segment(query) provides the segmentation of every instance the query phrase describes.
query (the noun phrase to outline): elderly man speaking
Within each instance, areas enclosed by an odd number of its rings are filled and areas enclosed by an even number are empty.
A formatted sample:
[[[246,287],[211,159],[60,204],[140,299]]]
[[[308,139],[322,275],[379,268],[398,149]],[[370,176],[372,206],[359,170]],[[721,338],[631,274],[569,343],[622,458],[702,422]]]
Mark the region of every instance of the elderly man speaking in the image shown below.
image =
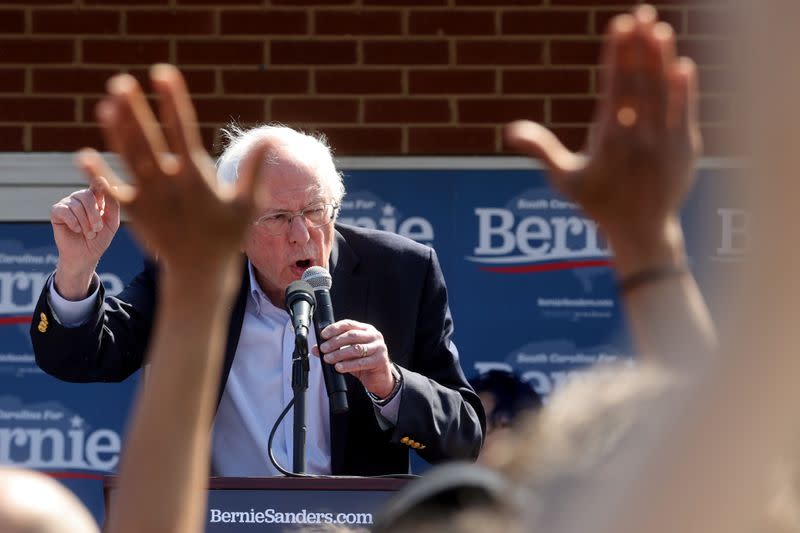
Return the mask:
[[[311,266],[328,268],[333,278],[331,296],[337,321],[322,331],[319,342],[311,332],[309,345],[319,344],[324,357],[347,379],[349,411],[341,415],[330,412],[320,364],[311,360],[307,409],[307,474],[372,475],[408,473],[410,448],[430,462],[477,457],[482,442],[484,414],[478,398],[465,380],[452,339],[453,326],[442,272],[434,250],[397,235],[338,224],[336,218],[345,189],[325,141],[282,126],[264,126],[246,131],[232,130],[228,146],[218,162],[217,180],[235,181],[239,162],[256,144],[271,144],[259,189],[261,210],[252,225],[243,251],[247,258],[239,296],[226,321],[230,323],[217,412],[213,428],[212,471],[223,476],[258,476],[278,474],[266,455],[268,432],[291,396],[291,357],[295,339],[290,318],[284,307],[284,290]],[[54,205],[50,216],[60,260],[38,302],[34,316],[44,313],[50,325],[41,332],[34,320],[31,335],[38,364],[46,372],[67,382],[122,381],[142,366],[157,306],[158,263],[147,261],[144,270],[116,297],[106,297],[94,269],[119,228],[119,207],[106,191],[109,172],[97,153],[84,153],[79,163],[90,179],[91,188],[75,192]],[[148,138],[132,130],[130,142],[110,147],[137,165],[137,175],[169,166],[167,138]],[[135,79],[120,74],[110,84],[112,94],[133,117],[151,113]],[[274,449],[280,463],[288,466],[292,448],[291,424],[285,423],[277,431]],[[120,119],[97,110],[101,123]]]

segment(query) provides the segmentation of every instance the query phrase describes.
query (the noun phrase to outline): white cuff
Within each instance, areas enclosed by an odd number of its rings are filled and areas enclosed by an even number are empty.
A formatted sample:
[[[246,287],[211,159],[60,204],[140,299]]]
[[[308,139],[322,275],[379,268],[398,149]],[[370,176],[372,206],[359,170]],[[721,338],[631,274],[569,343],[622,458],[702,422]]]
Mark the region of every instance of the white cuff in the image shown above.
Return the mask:
[[[373,403],[379,424],[383,430],[396,426],[399,414],[400,401],[404,384],[402,384],[398,392],[389,402],[382,406],[379,406]]]
[[[396,384],[391,393],[391,399],[382,401],[369,391],[365,389],[369,397],[372,398],[375,415],[381,429],[385,431],[396,426],[399,414],[400,399],[404,388],[404,380],[402,374],[396,364],[392,364],[392,373],[396,380]]]
[[[93,291],[87,298],[77,301],[71,301],[64,298],[59,294],[55,286],[54,281],[55,276],[51,276],[48,283],[48,302],[55,316],[63,327],[76,327],[81,325],[89,318],[96,303],[99,291],[99,278],[95,272],[90,287],[94,287]]]

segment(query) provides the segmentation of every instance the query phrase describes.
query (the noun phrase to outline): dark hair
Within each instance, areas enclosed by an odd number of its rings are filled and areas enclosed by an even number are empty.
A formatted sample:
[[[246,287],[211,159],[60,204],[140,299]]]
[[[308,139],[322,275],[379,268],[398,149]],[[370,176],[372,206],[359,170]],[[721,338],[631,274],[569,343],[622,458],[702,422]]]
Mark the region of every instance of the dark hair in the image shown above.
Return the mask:
[[[520,504],[514,496],[513,487],[502,474],[485,466],[459,461],[455,461],[434,467],[422,477],[409,483],[386,503],[377,515],[372,533],[414,532],[435,530],[454,531],[461,530],[454,519],[459,513],[470,511],[482,513],[503,528],[502,517],[513,518],[519,514]]]
[[[541,397],[528,382],[524,382],[514,373],[503,370],[494,369],[483,373],[471,379],[470,382],[476,393],[489,392],[494,396],[496,401],[493,411],[487,414],[487,419],[494,427],[500,427],[511,424],[521,412],[538,410],[542,405]]]

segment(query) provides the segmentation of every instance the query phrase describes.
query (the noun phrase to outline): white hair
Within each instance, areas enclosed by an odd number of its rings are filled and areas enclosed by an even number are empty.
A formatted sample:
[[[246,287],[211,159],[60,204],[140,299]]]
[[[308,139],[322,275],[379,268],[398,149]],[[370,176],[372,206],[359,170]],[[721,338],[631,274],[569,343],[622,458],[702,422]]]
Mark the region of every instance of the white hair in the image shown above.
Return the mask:
[[[333,201],[338,205],[344,196],[345,191],[342,174],[336,168],[330,147],[324,135],[310,135],[280,124],[268,124],[249,129],[243,129],[234,123],[222,131],[228,145],[217,161],[217,179],[220,183],[233,184],[238,177],[238,167],[244,157],[257,142],[266,139],[277,140],[281,148],[287,148],[296,154],[300,154],[303,161],[311,164],[320,179],[322,185],[330,194]],[[276,154],[269,153],[268,162],[275,162],[277,158]]]

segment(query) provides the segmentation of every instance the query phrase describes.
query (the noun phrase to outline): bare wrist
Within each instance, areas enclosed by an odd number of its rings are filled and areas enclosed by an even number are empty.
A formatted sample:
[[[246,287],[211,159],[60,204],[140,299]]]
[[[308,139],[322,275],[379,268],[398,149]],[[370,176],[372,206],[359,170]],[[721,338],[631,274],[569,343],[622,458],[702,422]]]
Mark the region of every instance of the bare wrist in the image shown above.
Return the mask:
[[[226,262],[195,262],[193,266],[177,265],[162,261],[161,279],[160,283],[164,292],[171,292],[185,295],[190,290],[196,299],[204,297],[214,299],[236,292],[240,284],[242,271],[241,265],[242,257],[237,256]]]
[[[687,261],[684,240],[680,222],[677,217],[669,217],[665,222],[650,229],[637,228],[632,231],[620,232],[608,235],[613,254],[617,278],[625,278],[640,272],[662,267],[684,267]]]
[[[368,391],[373,401],[379,405],[384,405],[390,402],[397,394],[402,386],[403,381],[402,379],[402,375],[393,363],[390,370],[391,384],[385,391],[380,391],[381,394],[374,392]]]
[[[55,289],[62,298],[71,301],[79,301],[85,299],[90,294],[92,281],[95,273],[94,269],[87,271],[74,272],[72,273],[64,269],[61,265],[57,265],[54,280]]]

